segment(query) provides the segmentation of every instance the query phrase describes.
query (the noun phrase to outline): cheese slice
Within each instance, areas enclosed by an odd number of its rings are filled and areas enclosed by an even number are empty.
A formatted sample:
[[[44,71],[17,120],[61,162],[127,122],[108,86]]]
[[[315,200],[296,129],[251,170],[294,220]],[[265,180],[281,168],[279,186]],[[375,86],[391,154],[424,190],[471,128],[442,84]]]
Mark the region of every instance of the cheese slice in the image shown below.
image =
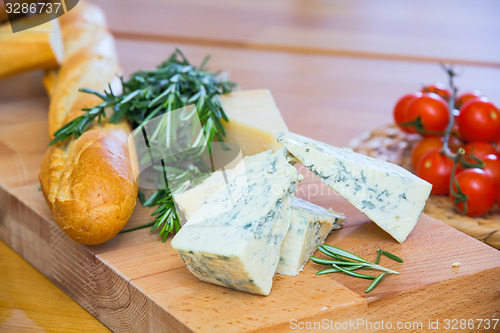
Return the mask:
[[[280,254],[280,260],[276,272],[282,274],[295,276],[301,271],[311,255],[317,250],[317,245],[322,245],[331,231],[341,227],[345,218],[343,214],[337,213],[323,208],[305,200],[295,197],[292,203],[292,217],[289,228],[281,247]]]
[[[301,162],[324,182],[346,199],[400,243],[403,243],[416,224],[431,190],[431,184],[419,178],[408,171],[394,164],[353,152],[352,150],[334,147],[290,132],[278,133],[277,138],[296,159]]]
[[[268,151],[243,159],[246,172],[237,176],[229,182],[229,186],[225,186],[214,192],[198,210],[190,216],[187,222],[175,236],[171,243],[186,264],[189,270],[201,280],[219,285],[260,295],[269,295],[278,262],[282,242],[289,227],[291,216],[291,206],[297,179],[297,170],[287,162],[285,149],[281,149],[274,153]]]
[[[302,269],[309,258],[316,250],[318,245],[323,244],[326,238],[332,230],[340,228],[345,217],[344,215],[321,207],[302,199],[295,197],[292,203],[292,208],[290,225],[281,247],[279,264],[276,272],[285,275],[297,275]],[[199,185],[173,197],[177,205],[183,212],[188,220],[203,204],[210,196],[213,193],[225,185],[224,175],[220,170],[213,173]],[[230,182],[237,174],[237,169],[226,170],[226,177]]]
[[[276,134],[281,131],[288,131],[287,127],[279,111],[269,90],[263,89],[256,90],[236,91],[219,97],[222,106],[230,122],[223,121],[223,125],[226,132],[225,141],[237,144],[240,148],[243,155],[246,156],[253,155],[270,149],[277,150],[280,146],[276,140]]]

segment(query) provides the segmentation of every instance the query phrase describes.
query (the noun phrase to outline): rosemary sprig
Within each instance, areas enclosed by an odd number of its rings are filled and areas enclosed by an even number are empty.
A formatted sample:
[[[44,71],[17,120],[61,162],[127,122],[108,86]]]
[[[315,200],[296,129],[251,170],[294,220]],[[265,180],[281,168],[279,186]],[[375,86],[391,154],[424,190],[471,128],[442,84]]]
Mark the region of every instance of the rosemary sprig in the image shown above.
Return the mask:
[[[106,108],[114,106],[120,103],[119,96],[116,96],[112,90],[111,85],[109,85],[109,90],[102,94],[96,91],[84,88],[79,89],[81,92],[94,94],[104,101],[92,108],[87,108],[81,109],[87,112],[82,115],[69,122],[59,129],[54,134],[54,139],[49,143],[52,145],[58,142],[63,141],[72,136],[76,138],[82,135],[84,131],[86,131],[96,118],[99,123],[102,119],[106,117]]]
[[[374,280],[365,291],[367,293],[373,290],[380,281],[388,274],[399,274],[399,272],[383,267],[379,265],[380,257],[382,254],[393,260],[402,263],[403,261],[401,258],[385,250],[377,249],[377,258],[375,263],[373,263],[348,251],[332,246],[324,244],[318,246],[318,250],[323,253],[334,259],[334,260],[315,257],[311,255],[310,259],[314,262],[323,265],[330,266],[333,268],[328,268],[317,272],[316,275],[320,275],[339,272],[355,277]],[[354,272],[358,269],[370,269],[384,271],[379,276],[375,276]]]
[[[213,141],[214,136],[223,141],[225,132],[220,119],[228,120],[217,97],[219,95],[231,92],[237,84],[225,80],[221,74],[209,72],[204,69],[209,57],[205,58],[199,68],[189,63],[189,62],[180,50],[176,49],[169,59],[153,70],[133,72],[127,82],[121,78],[123,89],[121,94],[115,95],[111,88],[103,94],[94,90],[84,88],[80,89],[81,92],[94,94],[104,101],[90,109],[83,109],[86,113],[76,118],[55,132],[51,145],[73,136],[77,137],[87,130],[94,120],[100,121],[106,117],[106,108],[112,107],[114,112],[109,121],[114,124],[124,117],[136,128],[154,117],[190,104],[195,104],[208,142]]]
[[[203,133],[203,146],[208,148],[210,143],[216,138],[222,142],[225,134],[221,119],[229,121],[218,99],[219,95],[231,92],[237,84],[225,80],[224,76],[220,73],[214,73],[207,71],[205,67],[209,57],[205,58],[199,67],[192,65],[180,50],[176,49],[167,60],[153,70],[139,71],[131,74],[128,82],[121,78],[123,90],[121,94],[115,94],[109,85],[109,90],[103,93],[88,89],[80,89],[81,92],[94,94],[102,99],[101,103],[90,109],[84,109],[85,113],[81,116],[71,121],[54,133],[54,138],[50,144],[61,142],[71,137],[79,137],[95,122],[102,122],[106,115],[106,111],[109,107],[114,111],[108,121],[113,124],[125,118],[135,128],[141,127],[150,119],[188,105],[194,105],[199,118]],[[180,222],[172,197],[171,190],[202,173],[193,166],[197,163],[185,164],[197,158],[201,158],[202,152],[185,151],[185,156],[177,156],[178,165],[168,166],[170,184],[165,188],[166,181],[158,181],[158,190],[147,199],[141,192],[139,198],[142,204],[149,207],[159,206],[153,213],[154,221],[145,225],[121,231],[126,232],[149,226],[154,230],[160,230],[160,235],[164,242],[170,233],[174,233],[180,229]],[[150,139],[161,143],[168,142],[168,131],[159,128],[155,133],[155,137]],[[162,165],[164,175],[166,166]]]
[[[359,268],[371,269],[375,269],[385,271],[392,274],[399,274],[399,272],[386,268],[381,266],[376,263],[375,264],[370,262],[351,253],[344,250],[326,245],[318,246],[318,249],[322,252],[336,259],[337,260],[332,260],[319,258],[315,257],[309,257],[314,262],[323,265],[336,266],[340,266],[344,268],[343,266],[362,266]],[[352,260],[345,259],[340,253],[347,253]],[[320,250],[324,250],[327,246],[334,249],[333,251],[327,251],[324,252]],[[332,254],[327,254],[329,252]],[[383,251],[387,253],[389,252]]]

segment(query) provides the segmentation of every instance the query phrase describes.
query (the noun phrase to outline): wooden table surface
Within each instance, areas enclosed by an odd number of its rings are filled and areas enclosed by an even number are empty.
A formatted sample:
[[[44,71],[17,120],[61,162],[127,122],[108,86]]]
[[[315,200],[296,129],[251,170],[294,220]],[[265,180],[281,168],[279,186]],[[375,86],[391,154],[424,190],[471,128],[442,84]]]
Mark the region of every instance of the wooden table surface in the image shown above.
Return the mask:
[[[269,88],[291,130],[338,146],[347,145],[351,139],[363,132],[392,121],[392,107],[400,95],[419,89],[421,85],[438,81],[447,82],[438,62],[454,64],[460,74],[457,83],[461,91],[479,89],[499,105],[500,97],[500,1],[472,1],[450,0],[437,2],[433,1],[362,0],[350,1],[303,0],[250,0],[242,1],[220,0],[149,0],[145,1],[123,0],[105,0],[98,3],[106,12],[110,27],[116,38],[119,57],[126,74],[139,69],[151,68],[163,60],[178,46],[193,62],[200,62],[207,53],[213,56],[208,67],[213,70],[224,69],[243,88]],[[0,241],[0,331],[53,332],[107,331],[108,329]],[[15,112],[22,108],[47,109],[48,102],[40,82],[40,73],[35,72],[7,79],[0,80],[0,111]]]

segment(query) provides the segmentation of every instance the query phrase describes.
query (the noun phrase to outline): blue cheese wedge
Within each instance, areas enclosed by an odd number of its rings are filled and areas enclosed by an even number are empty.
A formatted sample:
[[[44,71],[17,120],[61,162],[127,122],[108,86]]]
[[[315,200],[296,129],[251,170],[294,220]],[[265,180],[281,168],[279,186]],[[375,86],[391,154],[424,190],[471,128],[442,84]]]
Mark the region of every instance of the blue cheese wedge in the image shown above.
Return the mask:
[[[353,152],[352,150],[334,147],[324,143],[289,132],[284,132],[277,135],[278,142],[282,143],[290,153],[323,181],[357,208],[402,244],[416,224],[431,190],[432,185],[404,169],[394,164]]]
[[[289,227],[291,216],[291,205],[294,195],[298,171],[287,162],[285,149],[281,148],[275,153],[267,151],[244,159],[245,173],[235,177],[225,186],[214,192],[198,210],[191,215],[187,222],[175,236],[171,243],[186,264],[189,270],[201,280],[219,285],[260,295],[269,295],[278,262],[282,242]]]
[[[292,217],[289,228],[281,247],[280,256],[280,260],[276,272],[282,274],[295,276],[301,271],[311,255],[317,250],[317,245],[322,245],[331,231],[340,228],[345,218],[343,214],[337,213],[326,209],[299,198],[295,197],[292,203]]]
[[[332,230],[340,228],[345,218],[343,214],[328,210],[302,199],[295,197],[292,203],[292,209],[290,225],[281,247],[279,263],[276,272],[285,275],[297,275],[302,269],[309,258],[316,250],[318,245],[323,244],[326,238]],[[209,198],[210,194],[224,186],[225,182],[223,175],[221,171],[216,171],[196,187],[175,196],[173,196],[178,206],[183,212],[188,220],[198,208]],[[233,180],[236,169],[226,171],[226,175],[229,180]]]

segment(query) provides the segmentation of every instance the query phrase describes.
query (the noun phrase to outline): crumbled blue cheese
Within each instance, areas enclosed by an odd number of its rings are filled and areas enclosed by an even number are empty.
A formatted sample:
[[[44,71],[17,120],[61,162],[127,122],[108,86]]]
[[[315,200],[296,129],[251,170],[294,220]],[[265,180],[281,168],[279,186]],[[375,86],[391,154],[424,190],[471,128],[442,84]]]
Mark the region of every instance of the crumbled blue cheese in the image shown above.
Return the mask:
[[[184,261],[191,272],[201,280],[223,286],[261,295],[269,295],[278,262],[282,242],[289,227],[291,216],[291,206],[297,179],[297,170],[287,162],[286,152],[283,148],[274,153],[268,151],[243,159],[245,171],[229,181],[229,185],[221,187],[210,196],[203,205],[190,216],[187,222],[175,236],[171,244]]]
[[[334,147],[290,132],[278,133],[277,139],[296,159],[302,163],[328,185],[402,244],[416,224],[431,190],[432,185],[404,169],[394,164],[356,153],[351,150]]]
[[[292,217],[289,228],[281,247],[280,260],[276,272],[285,275],[296,275],[301,271],[311,255],[317,250],[317,245],[322,245],[331,231],[340,228],[345,218],[343,214],[328,210],[299,198],[295,197],[292,203]]]

